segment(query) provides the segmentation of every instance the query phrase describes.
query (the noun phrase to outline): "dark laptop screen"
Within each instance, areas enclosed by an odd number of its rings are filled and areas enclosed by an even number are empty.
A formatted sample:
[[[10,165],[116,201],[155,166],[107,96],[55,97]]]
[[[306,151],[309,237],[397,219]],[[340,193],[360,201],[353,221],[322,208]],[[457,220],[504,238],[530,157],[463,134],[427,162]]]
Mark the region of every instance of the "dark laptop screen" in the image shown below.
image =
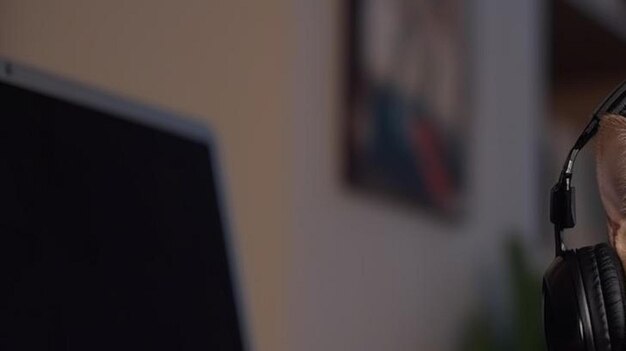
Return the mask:
[[[226,245],[215,186],[214,171],[207,145],[129,121],[123,118],[1,83],[0,136],[0,350],[243,350]]]

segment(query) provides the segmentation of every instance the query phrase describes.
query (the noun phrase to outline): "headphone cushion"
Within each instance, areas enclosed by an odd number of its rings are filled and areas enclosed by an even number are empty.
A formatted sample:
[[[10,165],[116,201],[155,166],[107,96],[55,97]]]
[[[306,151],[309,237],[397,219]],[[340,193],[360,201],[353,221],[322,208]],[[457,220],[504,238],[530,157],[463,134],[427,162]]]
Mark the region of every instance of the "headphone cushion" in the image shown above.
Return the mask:
[[[602,291],[611,340],[612,350],[618,351],[623,349],[626,335],[626,314],[625,307],[626,299],[623,280],[624,274],[621,262],[614,249],[607,244],[599,244],[594,248],[600,279],[602,286]]]
[[[581,273],[589,307],[595,345],[598,351],[611,351],[621,350],[623,346],[625,327],[623,276],[621,264],[614,250],[607,244],[600,244],[593,247],[587,247],[577,250]]]
[[[584,247],[576,251],[577,255],[590,315],[591,323],[596,351],[611,351],[611,341],[607,315],[602,292],[602,285],[598,268],[594,247]]]

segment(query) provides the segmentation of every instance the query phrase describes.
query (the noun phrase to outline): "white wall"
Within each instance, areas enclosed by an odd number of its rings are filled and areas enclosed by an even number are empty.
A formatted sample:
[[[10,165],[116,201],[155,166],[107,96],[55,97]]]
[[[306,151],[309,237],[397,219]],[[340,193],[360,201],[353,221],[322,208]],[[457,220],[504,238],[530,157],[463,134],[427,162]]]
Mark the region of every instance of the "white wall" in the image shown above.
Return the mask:
[[[431,218],[425,213],[369,198],[344,189],[340,184],[341,90],[344,16],[342,2],[296,0],[297,35],[294,86],[296,91],[294,153],[295,188],[293,195],[295,222],[288,308],[291,350],[447,350],[458,346],[457,335],[472,303],[490,286],[494,288],[490,296],[495,314],[506,315],[506,281],[500,268],[501,254],[497,252],[507,231],[517,229],[538,240],[536,211],[537,197],[535,182],[537,168],[535,151],[536,128],[542,117],[541,99],[542,91],[540,50],[537,40],[542,29],[538,1],[491,0],[475,1],[468,5],[469,91],[474,102],[467,110],[474,122],[470,140],[468,216],[457,226]]]

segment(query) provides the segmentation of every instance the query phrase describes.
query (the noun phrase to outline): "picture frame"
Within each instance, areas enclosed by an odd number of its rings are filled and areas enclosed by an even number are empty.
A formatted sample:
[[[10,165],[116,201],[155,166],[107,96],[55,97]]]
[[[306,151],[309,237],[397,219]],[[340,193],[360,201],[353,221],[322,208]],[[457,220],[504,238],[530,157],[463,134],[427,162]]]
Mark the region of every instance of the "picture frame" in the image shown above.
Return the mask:
[[[466,84],[465,25],[461,0],[348,0],[347,42],[344,129],[344,177],[350,187],[363,192],[380,194],[450,217],[458,217],[463,210],[469,119],[467,108]]]

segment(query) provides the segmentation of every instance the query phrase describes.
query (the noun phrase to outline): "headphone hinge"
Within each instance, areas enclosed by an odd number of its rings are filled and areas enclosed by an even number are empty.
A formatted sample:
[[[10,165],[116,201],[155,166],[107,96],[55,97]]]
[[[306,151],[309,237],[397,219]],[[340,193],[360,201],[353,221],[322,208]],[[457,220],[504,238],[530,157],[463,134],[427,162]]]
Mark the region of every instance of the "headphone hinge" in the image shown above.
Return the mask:
[[[571,186],[569,177],[566,177],[564,182],[557,183],[551,190],[550,215],[551,222],[557,227],[561,229],[572,228],[575,226],[576,219],[575,212],[575,188]]]

